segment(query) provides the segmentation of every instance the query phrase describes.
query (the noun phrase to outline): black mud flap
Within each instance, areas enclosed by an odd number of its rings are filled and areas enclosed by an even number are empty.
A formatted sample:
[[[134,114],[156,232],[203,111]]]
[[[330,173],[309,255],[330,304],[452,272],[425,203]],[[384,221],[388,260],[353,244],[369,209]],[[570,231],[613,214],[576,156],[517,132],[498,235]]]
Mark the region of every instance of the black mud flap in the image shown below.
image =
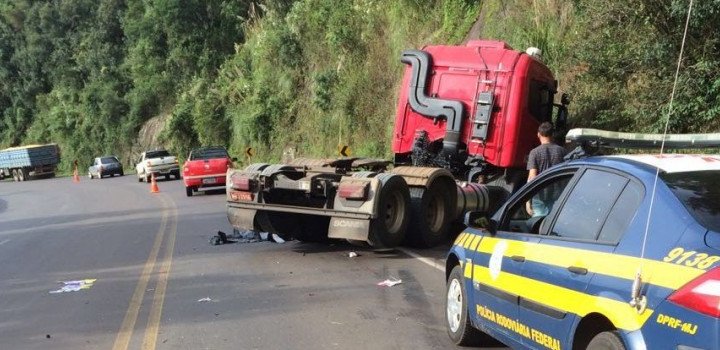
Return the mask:
[[[228,220],[233,227],[239,230],[255,230],[254,223],[257,210],[251,209],[245,209],[228,206],[227,211]]]

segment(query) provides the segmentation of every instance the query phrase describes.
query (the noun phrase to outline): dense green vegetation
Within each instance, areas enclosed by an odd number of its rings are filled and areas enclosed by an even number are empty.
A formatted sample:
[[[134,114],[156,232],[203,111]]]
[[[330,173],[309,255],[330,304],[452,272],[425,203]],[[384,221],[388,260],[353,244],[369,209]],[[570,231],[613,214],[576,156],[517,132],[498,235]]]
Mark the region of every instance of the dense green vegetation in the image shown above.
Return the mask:
[[[539,45],[565,91],[573,97],[571,112],[573,125],[628,131],[661,131],[672,86],[687,10],[687,1],[673,0],[568,1],[554,0],[257,0],[69,0],[55,1],[7,0],[0,2],[0,146],[53,141],[62,145],[65,170],[73,159],[87,160],[100,153],[115,153],[128,162],[135,156],[138,130],[154,116],[166,121],[159,141],[183,157],[192,146],[215,144],[228,145],[237,156],[249,145],[257,151],[256,159],[277,160],[289,146],[304,155],[333,156],[338,144],[350,144],[355,154],[387,157],[395,103],[402,66],[398,56],[403,49],[432,44],[460,44],[469,36],[503,39],[518,49]],[[720,30],[720,0],[709,0],[695,3],[671,124],[671,132],[719,131],[720,125]]]

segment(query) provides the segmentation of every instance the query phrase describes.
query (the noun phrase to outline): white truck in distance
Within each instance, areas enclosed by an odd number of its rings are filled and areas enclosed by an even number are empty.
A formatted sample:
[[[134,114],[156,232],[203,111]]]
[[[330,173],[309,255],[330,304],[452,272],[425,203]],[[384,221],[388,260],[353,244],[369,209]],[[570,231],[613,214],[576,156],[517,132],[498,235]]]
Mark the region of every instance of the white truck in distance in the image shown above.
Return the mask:
[[[150,183],[152,175],[159,176],[163,176],[167,179],[170,179],[171,174],[175,179],[180,179],[180,170],[178,161],[176,157],[171,155],[165,150],[155,150],[153,151],[146,151],[141,154],[136,166],[136,170],[139,182],[145,181]]]

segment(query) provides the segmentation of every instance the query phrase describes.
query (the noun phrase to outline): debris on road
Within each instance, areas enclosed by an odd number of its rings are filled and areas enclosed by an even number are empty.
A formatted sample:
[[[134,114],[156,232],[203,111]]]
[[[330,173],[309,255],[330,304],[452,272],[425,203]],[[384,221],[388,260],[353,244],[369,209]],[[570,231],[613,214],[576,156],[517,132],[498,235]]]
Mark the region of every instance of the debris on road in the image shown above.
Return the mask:
[[[228,239],[228,235],[222,231],[218,231],[217,235],[210,238],[210,245],[218,245],[236,243],[251,243],[267,241],[278,243],[283,243],[287,242],[283,238],[276,234],[271,234],[267,232],[259,232],[251,230],[240,230],[234,229],[232,235],[229,236],[235,240]]]
[[[222,231],[218,231],[216,235],[210,238],[210,244],[213,245],[218,245],[231,243],[235,243],[237,241],[232,241],[228,240],[227,235],[227,234]]]
[[[64,285],[58,290],[48,292],[52,294],[68,292],[73,292],[91,288],[96,280],[97,279],[82,279],[84,280],[62,281],[57,282]]]
[[[360,256],[355,252],[352,251],[348,253],[348,257],[350,258],[354,258]]]
[[[394,279],[387,279],[381,282],[377,283],[378,286],[391,287],[402,283],[402,280],[392,278]]]
[[[211,302],[214,300],[209,297],[205,297],[205,298],[198,299],[197,302]]]

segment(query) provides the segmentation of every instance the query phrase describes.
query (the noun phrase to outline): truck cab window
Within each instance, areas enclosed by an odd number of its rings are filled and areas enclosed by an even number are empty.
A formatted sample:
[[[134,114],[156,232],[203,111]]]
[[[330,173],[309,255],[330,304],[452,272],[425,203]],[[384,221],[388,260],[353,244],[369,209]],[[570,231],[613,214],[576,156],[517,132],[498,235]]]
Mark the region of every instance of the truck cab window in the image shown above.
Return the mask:
[[[528,101],[528,112],[539,122],[550,121],[552,117],[553,101],[553,93],[547,83],[532,79],[531,79],[529,84]]]

